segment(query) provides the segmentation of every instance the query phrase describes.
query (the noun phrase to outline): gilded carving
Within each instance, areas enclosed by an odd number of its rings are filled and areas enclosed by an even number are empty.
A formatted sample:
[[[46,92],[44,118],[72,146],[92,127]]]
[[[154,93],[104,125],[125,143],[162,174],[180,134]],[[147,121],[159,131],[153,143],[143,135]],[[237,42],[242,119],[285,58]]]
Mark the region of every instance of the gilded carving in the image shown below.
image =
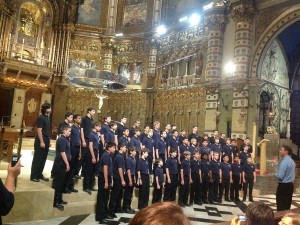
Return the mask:
[[[248,0],[244,1],[240,4],[232,7],[231,16],[233,18],[239,21],[250,21],[254,18],[255,14],[255,9],[252,0]]]

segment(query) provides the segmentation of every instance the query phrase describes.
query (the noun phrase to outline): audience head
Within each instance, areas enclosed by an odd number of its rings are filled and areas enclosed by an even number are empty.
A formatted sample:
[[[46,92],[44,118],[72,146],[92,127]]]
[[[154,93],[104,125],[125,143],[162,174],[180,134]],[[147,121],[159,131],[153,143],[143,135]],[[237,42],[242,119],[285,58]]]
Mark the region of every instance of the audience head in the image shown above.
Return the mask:
[[[300,215],[295,213],[288,213],[284,216],[283,216],[281,220],[278,224],[281,225],[300,225]]]
[[[191,224],[187,216],[185,216],[180,206],[173,202],[160,202],[143,209],[136,214],[129,223],[129,225],[175,225],[173,224],[180,225],[191,225]]]
[[[262,202],[254,202],[250,204],[249,204],[246,210],[246,219],[247,225],[273,225],[274,223],[274,214],[272,209],[268,206]]]

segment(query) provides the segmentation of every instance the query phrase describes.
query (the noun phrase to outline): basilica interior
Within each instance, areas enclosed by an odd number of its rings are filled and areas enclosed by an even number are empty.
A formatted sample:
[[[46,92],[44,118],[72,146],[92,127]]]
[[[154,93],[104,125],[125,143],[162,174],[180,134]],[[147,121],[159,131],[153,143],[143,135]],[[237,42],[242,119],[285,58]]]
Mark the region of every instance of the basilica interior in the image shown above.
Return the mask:
[[[280,143],[285,143],[292,147],[295,160],[299,158],[300,132],[300,5],[299,0],[43,0],[0,0],[0,119],[1,127],[6,127],[15,139],[13,146],[18,149],[18,131],[21,127],[27,131],[23,133],[24,143],[29,145],[35,134],[36,119],[39,115],[41,105],[46,102],[53,104],[51,123],[54,140],[57,128],[67,111],[84,115],[89,105],[97,109],[95,120],[101,121],[103,116],[110,115],[113,120],[120,121],[121,117],[127,117],[127,126],[131,127],[136,120],[140,120],[141,126],[152,125],[154,121],[160,121],[162,129],[167,123],[176,124],[178,130],[186,129],[189,133],[193,126],[197,126],[200,137],[205,133],[211,135],[214,130],[225,132],[227,137],[242,140],[249,136],[254,149],[258,168],[266,163],[261,178],[257,183],[257,191],[261,194],[274,194],[272,177],[266,175],[273,172],[272,157],[277,156]],[[44,217],[34,215],[28,216],[27,220],[35,220],[64,215],[53,212],[50,205],[51,214]],[[11,216],[3,219],[5,223],[25,221],[15,213]],[[263,147],[267,154],[261,156]],[[25,156],[27,152],[22,150],[21,154]],[[39,191],[47,192],[48,187]]]

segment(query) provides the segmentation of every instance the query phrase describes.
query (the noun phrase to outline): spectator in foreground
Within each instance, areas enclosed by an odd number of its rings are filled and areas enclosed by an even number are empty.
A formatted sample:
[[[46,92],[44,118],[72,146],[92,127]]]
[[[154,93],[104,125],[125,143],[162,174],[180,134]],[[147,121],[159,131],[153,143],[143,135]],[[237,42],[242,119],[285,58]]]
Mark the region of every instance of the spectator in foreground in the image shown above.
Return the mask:
[[[281,220],[278,224],[279,225],[300,225],[300,215],[295,213],[288,213],[284,216],[283,216]]]
[[[159,202],[161,203],[156,203],[148,207],[143,209],[137,213],[129,223],[129,225],[169,225],[173,224],[180,225],[191,225],[191,224],[187,216],[184,215],[182,210],[180,206],[179,206],[174,202]]]
[[[0,178],[0,224],[2,224],[1,216],[4,216],[8,214],[12,208],[14,204],[14,193],[13,195],[15,188],[15,179],[20,173],[21,164],[20,161],[20,159],[14,167],[12,167],[10,163],[8,166],[8,174],[5,182],[5,186]]]

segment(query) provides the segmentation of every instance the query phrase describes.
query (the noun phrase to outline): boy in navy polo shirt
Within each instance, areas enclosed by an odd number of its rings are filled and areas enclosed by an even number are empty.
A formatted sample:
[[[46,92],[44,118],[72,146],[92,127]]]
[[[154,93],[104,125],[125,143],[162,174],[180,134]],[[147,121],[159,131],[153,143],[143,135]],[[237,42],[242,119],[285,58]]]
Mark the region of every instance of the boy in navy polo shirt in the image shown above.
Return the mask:
[[[177,153],[177,149],[171,149],[170,152],[170,157],[167,159],[166,164],[166,185],[163,200],[166,201],[175,201],[176,197],[177,186],[178,182],[178,168]]]
[[[112,190],[110,195],[109,210],[109,216],[112,217],[116,218],[115,214],[117,210],[119,202],[121,202],[121,200],[123,192],[123,188],[126,185],[124,177],[125,171],[125,163],[124,154],[126,154],[127,149],[125,144],[121,144],[119,148],[120,148],[115,157],[113,160],[113,185]]]
[[[239,163],[239,156],[237,155],[235,155],[234,159],[234,163],[232,165],[232,177],[233,183],[231,184],[230,191],[230,197],[231,201],[238,202],[240,201],[239,196],[239,186],[241,182],[241,165]]]
[[[229,162],[229,157],[226,155],[223,156],[223,161],[221,164],[221,172],[222,182],[220,191],[219,195],[219,199],[222,203],[222,198],[224,190],[225,188],[225,201],[226,201],[230,202],[229,197],[229,193],[230,183],[232,183],[232,170],[231,165]]]
[[[179,153],[178,158],[179,164],[185,159],[184,154],[185,151],[189,151],[190,149],[188,145],[188,139],[186,136],[183,140],[183,143],[179,146],[180,152],[179,150],[180,154]]]
[[[174,149],[176,149],[178,155],[179,153],[179,144],[177,139],[178,137],[178,132],[177,130],[173,130],[172,132],[172,136],[168,138],[167,136],[168,153],[168,155],[170,154],[170,150],[173,148]]]
[[[184,154],[185,159],[181,162],[180,174],[181,180],[181,184],[179,190],[179,195],[178,204],[183,207],[188,206],[188,199],[190,183],[192,183],[191,175],[190,160],[191,155],[189,151],[185,151]]]
[[[129,147],[129,137],[128,139],[129,135],[129,129],[125,128],[123,131],[123,135],[118,139],[118,143],[119,145],[123,143],[125,143],[128,149]]]
[[[254,202],[252,194],[253,186],[256,181],[256,177],[255,168],[254,164],[252,162],[252,158],[250,157],[247,158],[247,162],[243,167],[243,171],[242,173],[243,177],[243,190],[244,192],[243,201],[246,201],[247,191],[248,185],[249,187],[249,201]],[[245,151],[246,147],[246,145],[244,148]]]
[[[149,197],[150,188],[149,173],[149,167],[147,159],[149,152],[150,151],[146,148],[145,148],[141,150],[141,157],[138,162],[138,168],[137,166],[138,176],[139,194],[138,205],[138,209],[140,210],[144,208],[148,207]]]
[[[130,146],[135,147],[136,149],[136,153],[137,153],[135,157],[136,157],[136,161],[138,161],[140,154],[142,146],[141,142],[140,141],[140,137],[139,139],[141,132],[139,128],[135,128],[134,130],[135,134],[134,135],[130,140]]]
[[[151,174],[153,173],[153,165],[155,157],[154,144],[154,139],[152,138],[153,134],[153,130],[151,129],[149,129],[148,132],[147,137],[144,138],[142,142],[143,143],[143,147],[149,149],[149,154],[147,158],[148,162],[150,175]]]
[[[153,195],[152,204],[156,203],[157,202],[161,202],[162,196],[163,183],[164,175],[162,165],[163,167],[163,162],[161,158],[159,158],[155,160],[155,165],[156,163],[154,174],[154,180],[153,184],[154,188]]]
[[[226,144],[222,149],[222,155],[228,155],[229,159],[229,163],[232,163],[233,157],[233,148],[231,144],[231,139],[227,138],[226,140]]]
[[[220,155],[221,155],[222,149],[221,144],[219,142],[219,137],[215,137],[214,140],[214,142],[211,146],[212,154],[212,156],[214,152],[216,152]]]
[[[93,122],[92,127],[92,131],[89,136],[89,142],[88,144],[89,150],[86,155],[85,172],[86,173],[84,178],[83,185],[83,190],[91,195],[91,191],[97,191],[94,187],[96,167],[96,165],[99,160],[99,139],[98,132],[100,131],[101,125],[99,122]]]
[[[248,151],[248,147],[249,148],[246,144],[244,147],[244,151],[240,152],[240,162],[241,166],[244,166],[246,164],[247,160],[247,158],[248,158],[250,157],[251,159],[251,155]]]
[[[200,163],[201,173],[201,187],[200,189],[201,193],[200,193],[203,203],[208,204],[208,196],[207,196],[209,188],[210,182],[210,162],[209,162],[207,153],[205,153],[201,155],[201,159],[202,159]]]
[[[221,175],[221,171],[219,159],[219,155],[218,153],[214,153],[213,158],[214,159],[210,161],[210,180],[211,186],[209,190],[209,199],[210,203],[217,202],[219,202],[218,195],[219,184],[221,183],[222,179]]]
[[[104,116],[103,119],[103,124],[102,124],[100,132],[101,136],[101,140],[103,147],[104,149],[105,147],[107,142],[106,139],[107,133],[108,133],[110,129],[109,125],[111,121],[111,116]]]
[[[64,190],[64,187],[66,174],[70,169],[69,162],[71,159],[71,155],[69,141],[69,137],[71,133],[71,130],[69,125],[63,125],[61,129],[62,131],[62,135],[57,139],[56,144],[56,156],[54,160],[53,171],[53,189],[55,190],[53,207],[55,207],[61,210],[65,209],[64,208],[63,204],[67,204],[67,202],[64,202],[62,198],[62,194]]]
[[[97,197],[96,208],[96,221],[99,221],[99,223],[106,223],[109,221],[106,219],[111,219],[113,218],[108,215],[108,204],[112,172],[112,162],[111,155],[114,154],[116,147],[115,143],[109,143],[111,142],[107,143],[105,149],[106,149],[102,155],[98,165],[99,165],[98,184],[98,189],[99,189]]]
[[[209,158],[209,161],[211,161],[212,157],[211,150],[209,146],[208,148],[208,140],[204,140],[201,147],[200,148],[200,153],[201,155],[205,153],[207,153]]]
[[[156,158],[161,158],[163,162],[163,168],[165,172],[165,163],[167,156],[166,154],[167,148],[166,140],[165,140],[167,136],[167,134],[164,130],[160,135],[160,139],[156,140]]]
[[[136,151],[135,147],[129,147],[129,155],[127,159],[126,160],[126,172],[125,176],[126,186],[124,191],[123,200],[123,208],[124,212],[128,213],[132,213],[136,212],[131,208],[131,203],[134,186],[134,185],[136,182],[135,173],[136,175],[136,161],[135,159]]]
[[[191,153],[192,154],[197,148],[197,139],[196,138],[192,138],[190,142],[189,150]]]
[[[191,180],[192,178],[190,197],[190,205],[193,205],[193,203],[200,205],[202,205],[202,202],[200,194],[201,190],[201,185],[200,187],[201,180],[200,159],[200,152],[197,150],[195,150],[193,154],[193,158],[191,161]]]

